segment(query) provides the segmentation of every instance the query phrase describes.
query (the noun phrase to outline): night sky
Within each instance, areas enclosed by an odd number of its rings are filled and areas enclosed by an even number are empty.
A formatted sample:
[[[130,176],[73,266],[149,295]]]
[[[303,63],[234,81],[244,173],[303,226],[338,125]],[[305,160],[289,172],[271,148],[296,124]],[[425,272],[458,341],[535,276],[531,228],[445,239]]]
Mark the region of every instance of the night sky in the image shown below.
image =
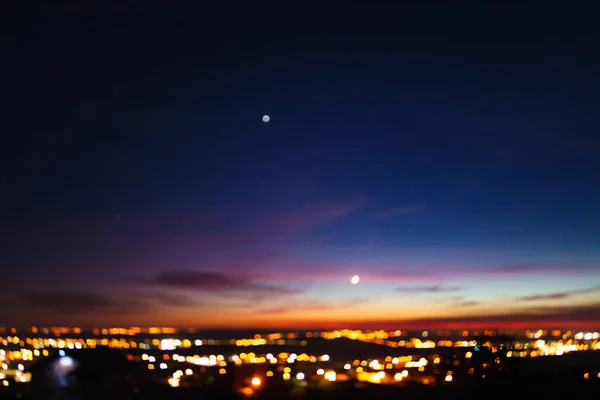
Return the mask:
[[[23,326],[42,324],[94,326],[151,325],[214,327],[547,327],[600,327],[600,31],[598,7],[532,5],[528,6],[465,6],[418,2],[343,2],[344,7],[314,6],[300,2],[242,2],[212,6],[150,1],[141,6],[40,6],[7,12],[2,29],[0,149],[0,324]],[[355,273],[362,279],[357,286],[348,282]],[[272,117],[267,125],[260,120],[265,113]]]

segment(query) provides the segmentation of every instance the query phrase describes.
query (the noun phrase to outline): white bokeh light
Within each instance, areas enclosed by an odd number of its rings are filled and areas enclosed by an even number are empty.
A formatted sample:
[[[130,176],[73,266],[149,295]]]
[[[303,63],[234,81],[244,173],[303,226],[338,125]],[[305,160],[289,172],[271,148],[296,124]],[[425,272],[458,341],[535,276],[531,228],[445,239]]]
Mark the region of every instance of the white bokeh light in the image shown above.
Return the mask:
[[[70,357],[66,356],[65,357],[61,357],[58,361],[60,366],[64,368],[70,368],[73,366],[74,362],[74,360]]]

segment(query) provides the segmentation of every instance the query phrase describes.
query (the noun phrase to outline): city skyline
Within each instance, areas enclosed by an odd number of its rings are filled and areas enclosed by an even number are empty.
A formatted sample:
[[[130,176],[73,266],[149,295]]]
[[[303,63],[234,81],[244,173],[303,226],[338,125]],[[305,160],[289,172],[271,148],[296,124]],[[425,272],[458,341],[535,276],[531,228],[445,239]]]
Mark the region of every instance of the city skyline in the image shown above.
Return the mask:
[[[0,326],[32,325],[225,327],[302,329],[307,328],[600,328],[600,184],[600,142],[598,136],[598,87],[597,25],[592,12],[546,5],[543,22],[537,7],[480,5],[465,11],[461,7],[381,4],[367,12],[352,1],[345,10],[325,7],[303,11],[252,4],[231,10],[217,4],[204,9],[168,9],[151,5],[123,10],[107,5],[94,10],[44,6],[8,47],[5,93],[12,103],[3,108],[0,129],[7,133],[0,166],[3,194],[0,200],[0,272],[2,276]],[[360,276],[359,284],[349,283],[354,274]]]

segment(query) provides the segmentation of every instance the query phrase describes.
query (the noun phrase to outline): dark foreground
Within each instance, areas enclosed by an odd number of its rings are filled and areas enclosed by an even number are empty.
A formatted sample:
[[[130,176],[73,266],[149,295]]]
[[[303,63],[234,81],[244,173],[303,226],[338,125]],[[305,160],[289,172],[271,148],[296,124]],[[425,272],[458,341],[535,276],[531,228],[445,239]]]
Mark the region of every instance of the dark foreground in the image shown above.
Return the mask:
[[[547,399],[600,399],[600,386],[596,381],[576,386],[569,384],[554,383],[540,384],[528,384],[523,382],[510,384],[481,384],[474,387],[420,387],[404,388],[380,386],[375,385],[364,388],[342,388],[335,391],[319,390],[310,390],[300,393],[291,393],[286,390],[271,389],[250,397],[256,399],[330,399],[334,398],[357,399],[425,399],[480,399],[516,396],[527,394],[536,398]],[[72,399],[90,400],[111,398],[112,399],[151,400],[226,399],[243,399],[249,397],[226,390],[200,390],[196,388],[182,388],[176,389],[168,388],[143,390],[136,394],[115,393],[106,398],[106,394],[76,395],[56,397],[46,397],[47,400]],[[29,395],[18,395],[5,393],[0,399],[24,399],[43,398]]]
[[[191,381],[183,381],[183,387],[171,387],[132,361],[119,363],[123,355],[118,351],[98,349],[78,352],[82,365],[57,381],[57,361],[62,358],[47,357],[31,369],[32,376],[30,383],[14,384],[0,389],[0,400],[16,399],[27,400],[127,400],[248,399],[358,399],[477,399],[527,396],[542,399],[600,399],[600,352],[592,351],[575,353],[556,357],[515,358],[505,359],[498,368],[488,368],[485,377],[457,378],[449,382],[439,379],[432,379],[436,384],[424,384],[415,380],[389,385],[372,384],[353,380],[334,382],[313,381],[309,382],[270,380],[266,379],[249,394],[246,380],[235,380],[236,369],[209,384],[198,385]]]

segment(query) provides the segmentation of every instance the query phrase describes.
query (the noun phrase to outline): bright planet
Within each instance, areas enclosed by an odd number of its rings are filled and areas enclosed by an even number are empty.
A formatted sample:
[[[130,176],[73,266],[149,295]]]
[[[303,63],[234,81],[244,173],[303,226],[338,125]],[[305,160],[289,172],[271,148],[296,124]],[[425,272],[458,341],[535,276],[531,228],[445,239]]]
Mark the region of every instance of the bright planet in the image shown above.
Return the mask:
[[[265,115],[262,117],[262,121],[265,123],[268,123],[270,121],[270,117],[269,115]]]
[[[355,285],[359,283],[360,281],[360,277],[357,275],[355,275],[351,278],[350,283],[354,285]]]

